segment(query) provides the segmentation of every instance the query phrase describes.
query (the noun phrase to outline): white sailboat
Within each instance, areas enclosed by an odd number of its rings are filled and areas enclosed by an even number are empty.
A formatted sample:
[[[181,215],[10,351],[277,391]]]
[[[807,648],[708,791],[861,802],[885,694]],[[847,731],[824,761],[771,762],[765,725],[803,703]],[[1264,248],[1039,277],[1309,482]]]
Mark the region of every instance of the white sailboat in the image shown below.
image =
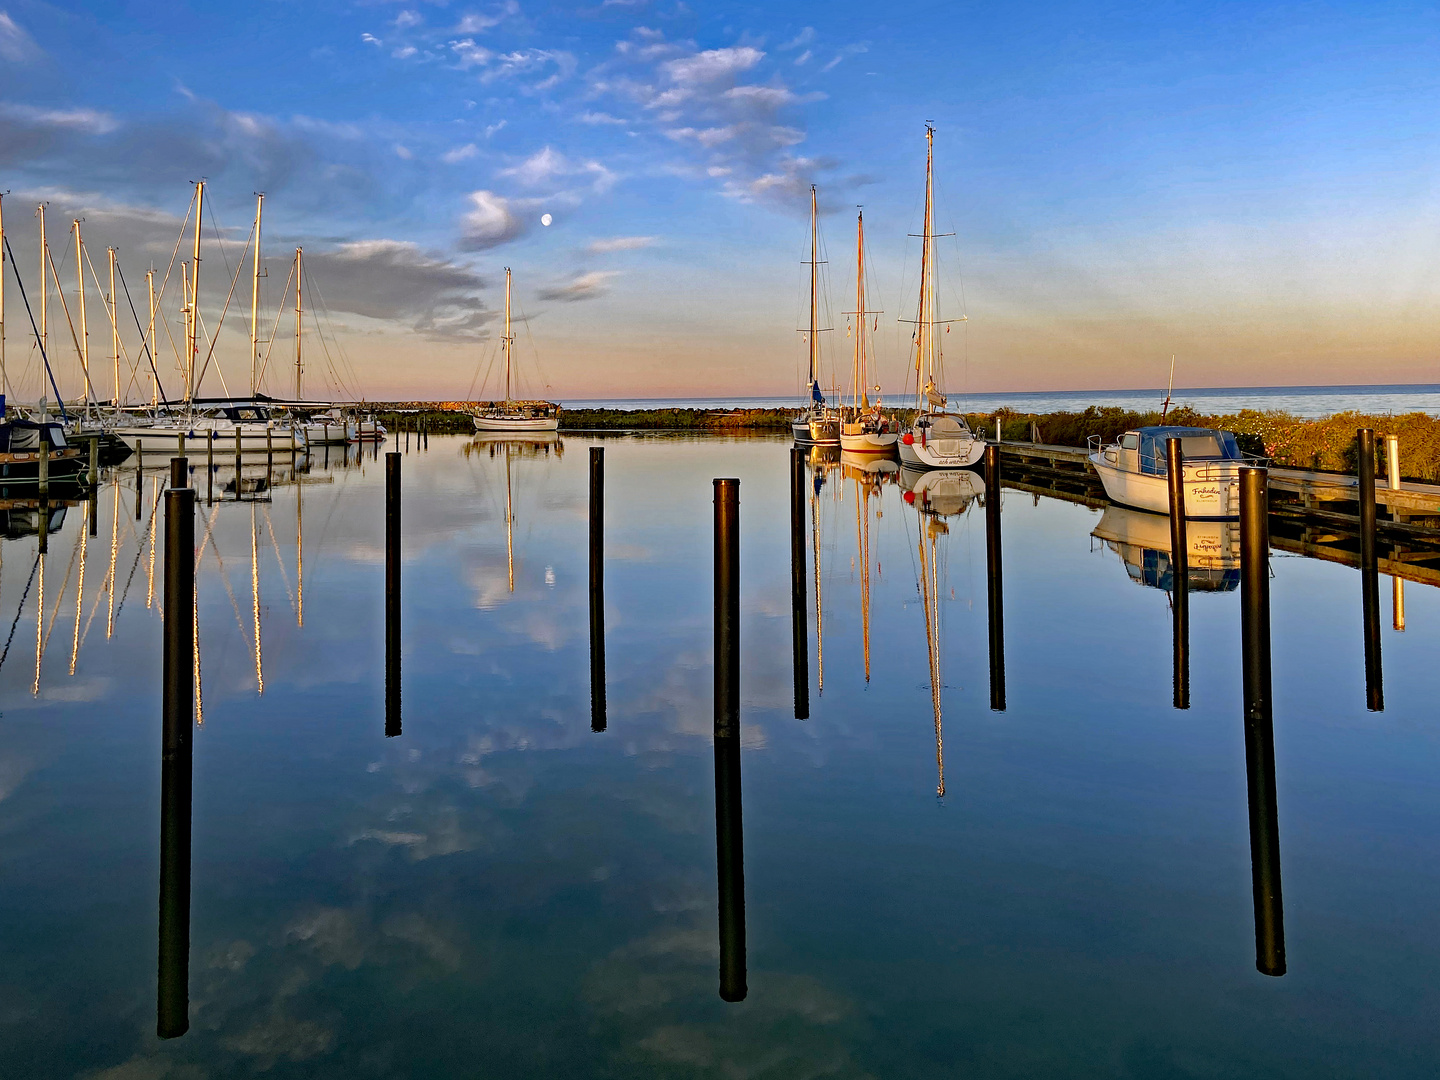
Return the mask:
[[[816,185],[811,185],[811,257],[809,261],[810,275],[810,318],[807,336],[808,354],[808,401],[802,412],[792,419],[792,430],[795,441],[806,444],[839,445],[839,417],[837,411],[828,406],[819,382],[818,313],[819,306],[818,259],[818,203]]]
[[[867,334],[867,316],[879,313],[866,310],[864,252],[863,209],[857,216],[856,311],[849,313],[856,317],[851,383],[851,404],[841,409],[839,440],[843,452],[867,454],[892,454],[899,437],[899,422],[882,415],[878,386],[874,387],[877,397],[873,407],[868,398],[869,384]]]
[[[511,304],[511,268],[505,267],[506,280],[503,347],[505,371],[505,400],[476,409],[472,415],[475,430],[482,433],[507,432],[558,432],[560,405],[544,401],[516,401],[512,397],[513,347]]]
[[[943,357],[937,334],[939,326],[966,319],[940,320],[935,284],[935,249],[933,183],[933,126],[926,125],[927,148],[926,181],[918,314],[915,323],[915,361],[917,396],[915,422],[899,437],[898,448],[902,463],[913,468],[949,469],[971,467],[983,457],[985,442],[971,431],[964,417],[946,410],[947,399],[941,387],[943,382]]]

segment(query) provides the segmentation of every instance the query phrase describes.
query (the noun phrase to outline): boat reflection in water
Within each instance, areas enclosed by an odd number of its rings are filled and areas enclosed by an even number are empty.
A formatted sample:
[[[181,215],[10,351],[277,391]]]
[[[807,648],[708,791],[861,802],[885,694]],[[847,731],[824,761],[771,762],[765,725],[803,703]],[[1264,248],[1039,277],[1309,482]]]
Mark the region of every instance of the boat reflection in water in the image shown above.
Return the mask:
[[[1144,586],[1170,592],[1172,587],[1170,520],[1167,516],[1110,505],[1104,511],[1092,534],[1120,556],[1131,579]],[[1240,580],[1239,523],[1231,521],[1187,519],[1188,592],[1225,592],[1237,590]]]
[[[948,578],[946,545],[941,542],[950,532],[949,519],[961,516],[984,491],[984,482],[978,474],[964,469],[940,470],[911,469],[902,467],[897,475],[904,494],[904,501],[918,511],[921,529],[917,543],[919,588],[925,611],[925,623],[937,759],[937,796],[945,796],[943,753],[941,643],[942,636],[940,599]]]
[[[564,442],[554,430],[548,431],[493,433],[479,431],[471,441],[464,444],[462,452],[469,459],[482,452],[492,459],[503,458],[505,470],[505,504],[504,519],[506,527],[507,579],[508,592],[513,594],[515,590],[514,549],[514,491],[512,462],[516,459],[530,459],[547,458],[552,454],[558,459],[564,456]]]
[[[878,503],[882,496],[882,487],[887,483],[894,483],[899,467],[895,461],[868,453],[841,452],[841,476],[853,483],[856,499],[857,558],[861,614],[862,644],[865,680],[868,685],[871,677],[871,634],[870,629],[871,569],[872,563],[870,531],[871,521],[884,515],[877,506],[872,515],[872,500]],[[881,572],[876,561],[876,575]]]

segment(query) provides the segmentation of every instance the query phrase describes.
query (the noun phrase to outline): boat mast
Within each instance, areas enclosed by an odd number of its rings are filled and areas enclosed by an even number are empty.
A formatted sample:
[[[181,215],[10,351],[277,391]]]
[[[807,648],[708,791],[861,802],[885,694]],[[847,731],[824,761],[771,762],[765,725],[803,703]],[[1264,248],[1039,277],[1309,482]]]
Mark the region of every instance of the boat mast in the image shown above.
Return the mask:
[[[916,337],[917,409],[928,409],[928,403],[925,392],[925,376],[933,377],[933,328],[930,323],[932,283],[932,244],[933,142],[934,127],[926,124],[927,152],[925,200],[922,239],[922,257],[919,288],[919,306]]]
[[[867,380],[867,361],[864,342],[864,329],[866,320],[864,278],[863,241],[863,210],[859,211],[857,218],[857,296],[856,307],[857,317],[854,359],[854,369],[852,376],[854,391],[854,406],[858,410],[864,397]]]
[[[505,354],[505,402],[509,403],[511,399],[511,380],[513,339],[512,330],[511,303],[511,268],[505,267],[506,281],[505,304],[505,325],[503,343]],[[508,481],[509,459],[507,451],[507,499],[508,497]],[[511,588],[513,592],[513,574]]]
[[[512,446],[508,441],[505,445],[506,484],[506,511],[505,516],[506,524],[508,591],[514,593],[513,538],[513,513],[511,475],[511,462]]]
[[[196,183],[195,203],[196,211],[189,293],[190,320],[186,362],[186,405],[192,402],[197,388],[194,384],[196,363],[198,358],[198,331],[199,315],[198,298],[202,211],[205,182],[203,179]]]
[[[86,396],[86,413],[88,418],[90,413],[92,392],[88,358],[88,336],[87,309],[83,270],[84,264],[84,250],[79,219],[73,219],[72,224],[77,255],[77,286],[79,309],[80,333],[80,357]]]
[[[809,368],[810,387],[813,388],[817,379],[818,365],[818,329],[817,316],[818,294],[817,271],[818,245],[818,218],[816,185],[811,185],[811,248],[810,271],[810,320],[808,364]]]
[[[121,395],[120,378],[120,345],[118,329],[118,315],[115,284],[117,250],[112,246],[107,249],[109,268],[109,315],[112,326],[112,352],[114,379],[114,391],[113,404],[118,410]]]
[[[158,369],[155,362],[155,325],[156,305],[154,285],[154,271],[153,267],[146,272],[147,288],[149,299],[149,316],[147,340],[152,370],[152,407],[158,405]]]
[[[4,233],[3,204],[4,193],[0,193],[0,396],[5,393],[7,386],[5,378],[5,332],[4,319],[5,305],[4,264],[6,260]]]
[[[295,312],[296,320],[295,387],[295,395],[297,400],[301,399],[302,367],[302,346],[303,316],[301,283],[302,263],[302,248],[297,247],[295,258],[296,302]]]
[[[250,336],[251,357],[250,374],[250,397],[254,398],[258,389],[258,368],[259,364],[258,345],[258,309],[261,251],[260,234],[262,209],[264,196],[264,192],[257,192],[256,214],[254,224],[254,244],[252,278],[252,302]]]
[[[47,320],[48,298],[48,249],[45,225],[45,204],[38,204],[40,261],[39,332],[41,357],[48,357],[48,324]],[[42,381],[42,398],[43,396],[43,379]]]

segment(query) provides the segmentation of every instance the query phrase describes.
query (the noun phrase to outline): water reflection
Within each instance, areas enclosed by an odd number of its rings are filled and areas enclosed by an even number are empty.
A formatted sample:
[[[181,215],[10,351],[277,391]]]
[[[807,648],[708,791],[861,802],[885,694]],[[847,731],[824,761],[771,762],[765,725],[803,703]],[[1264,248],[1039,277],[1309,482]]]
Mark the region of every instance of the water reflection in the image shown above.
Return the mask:
[[[1108,505],[1092,533],[1120,557],[1131,580],[1144,586],[1168,592],[1172,590],[1170,521],[1167,516]],[[1237,522],[1188,519],[1186,525],[1188,564],[1188,587],[1190,592],[1229,592],[1238,589],[1240,581],[1239,528]]]

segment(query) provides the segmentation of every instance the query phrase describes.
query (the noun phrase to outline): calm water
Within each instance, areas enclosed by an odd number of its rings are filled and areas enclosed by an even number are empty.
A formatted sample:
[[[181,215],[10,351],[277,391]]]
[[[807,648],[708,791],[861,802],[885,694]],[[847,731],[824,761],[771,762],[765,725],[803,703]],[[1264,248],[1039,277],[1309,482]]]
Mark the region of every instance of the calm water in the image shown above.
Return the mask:
[[[1211,414],[1229,414],[1244,409],[1285,411],[1298,416],[1317,417],[1348,410],[1376,414],[1420,411],[1440,417],[1440,385],[1394,385],[1310,386],[1175,389],[1172,401]],[[991,412],[1004,407],[1022,412],[1082,411],[1089,406],[1114,406],[1143,411],[1158,409],[1166,396],[1163,387],[1156,389],[1070,391],[1023,393],[962,394],[953,390],[953,401],[968,411]],[[566,402],[567,407],[640,409],[681,407],[698,408],[794,407],[804,394],[766,398],[579,400]],[[905,395],[891,395],[886,399],[903,404]]]
[[[405,456],[404,731],[384,738],[382,462],[321,464],[261,502],[201,506],[198,623],[203,724],[195,731],[189,1033],[165,1042],[155,1037],[160,795],[160,570],[147,544],[159,473],[145,480],[137,522],[133,467],[99,495],[97,536],[86,539],[87,508],[69,507],[39,574],[34,534],[0,542],[0,634],[16,620],[0,676],[0,1076],[136,1079],[203,1077],[1433,1077],[1437,1066],[1440,969],[1437,594],[1411,583],[1404,633],[1384,630],[1386,712],[1365,712],[1359,574],[1342,566],[1277,555],[1273,560],[1275,743],[1288,974],[1274,979],[1256,971],[1239,655],[1239,598],[1218,571],[1191,599],[1193,708],[1172,710],[1168,596],[1145,585],[1147,521],[1009,491],[1003,496],[1008,709],[989,709],[984,507],[954,486],[919,491],[836,467],[818,469],[807,568],[810,718],[793,719],[787,446],[782,441],[607,439],[608,730],[591,732],[587,625],[586,440],[565,438],[562,453],[438,438]],[[748,997],[720,999],[712,691],[712,476],[741,477],[743,834]],[[926,602],[937,634],[941,717],[933,712]]]

